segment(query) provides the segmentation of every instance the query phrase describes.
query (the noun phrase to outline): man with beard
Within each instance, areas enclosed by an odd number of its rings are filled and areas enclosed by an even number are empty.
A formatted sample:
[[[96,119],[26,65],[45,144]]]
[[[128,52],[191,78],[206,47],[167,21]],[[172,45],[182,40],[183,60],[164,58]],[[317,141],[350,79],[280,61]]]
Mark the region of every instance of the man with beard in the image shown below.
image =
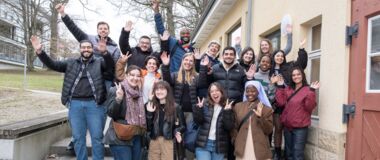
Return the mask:
[[[193,46],[192,48],[193,43],[190,43],[190,32],[188,28],[182,28],[180,31],[180,40],[177,40],[174,36],[170,36],[169,40],[170,58],[170,72],[177,72],[179,69],[184,54],[189,52],[193,52]],[[152,0],[152,7],[154,11],[155,15],[154,16],[156,27],[157,30],[160,35],[163,35],[165,28],[163,24],[162,18],[160,13],[159,12],[159,0]]]
[[[207,76],[207,82],[200,82],[202,87],[207,86],[213,82],[217,82],[223,85],[229,100],[234,101],[234,104],[242,101],[242,97],[244,92],[244,88],[245,82],[249,80],[253,80],[256,68],[255,65],[251,65],[251,66],[247,72],[245,72],[243,67],[239,65],[236,60],[236,54],[237,56],[236,50],[232,47],[229,46],[223,49],[222,56],[223,61],[218,64],[214,64],[211,69],[210,73],[199,72],[199,76]],[[210,63],[209,57],[205,56],[202,60],[206,64]],[[208,65],[201,65],[201,67],[208,67]],[[203,69],[206,70],[208,69]]]
[[[95,46],[97,46],[100,39],[106,39],[107,51],[112,57],[113,61],[113,63],[116,63],[120,56],[120,51],[118,48],[116,43],[109,37],[108,36],[110,32],[109,31],[109,25],[105,22],[102,21],[97,23],[97,31],[98,35],[89,35],[81,30],[72,20],[65,12],[65,6],[62,4],[58,4],[55,8],[61,16],[61,19],[72,34],[77,40],[79,43],[83,40],[88,40]],[[111,86],[114,79],[114,65],[112,66],[112,71],[109,75],[105,75],[104,77],[107,91]],[[98,51],[96,47],[95,47],[93,51],[95,57],[102,57],[102,54]]]
[[[104,159],[104,146],[102,142],[103,136],[103,131],[106,118],[105,109],[102,105],[106,98],[106,91],[103,76],[105,72],[110,72],[110,66],[113,66],[112,56],[107,52],[106,39],[101,39],[98,44],[98,50],[102,55],[103,58],[97,58],[93,56],[93,46],[90,40],[82,40],[80,43],[80,49],[81,57],[76,59],[69,59],[61,61],[52,60],[42,49],[40,41],[36,36],[32,36],[30,40],[37,55],[41,61],[49,68],[58,72],[65,73],[64,77],[61,100],[62,104],[67,106],[69,110],[68,116],[72,131],[72,135],[74,139],[74,148],[77,159],[83,160],[87,159],[86,138],[87,128],[89,131],[91,136],[92,150],[92,156],[94,160],[100,160]]]
[[[122,54],[127,55],[125,54],[130,53],[126,56],[130,56],[128,59],[127,66],[134,65],[135,65],[141,68],[145,68],[145,59],[149,56],[153,56],[159,59],[160,55],[159,53],[155,53],[152,51],[151,44],[151,38],[145,35],[140,37],[138,44],[136,47],[130,47],[129,40],[130,31],[132,30],[132,21],[127,21],[125,25],[126,26],[122,28],[121,34],[119,39],[119,43]],[[167,41],[161,41],[161,43],[166,43],[167,45]],[[169,33],[168,32],[164,32],[164,35]]]

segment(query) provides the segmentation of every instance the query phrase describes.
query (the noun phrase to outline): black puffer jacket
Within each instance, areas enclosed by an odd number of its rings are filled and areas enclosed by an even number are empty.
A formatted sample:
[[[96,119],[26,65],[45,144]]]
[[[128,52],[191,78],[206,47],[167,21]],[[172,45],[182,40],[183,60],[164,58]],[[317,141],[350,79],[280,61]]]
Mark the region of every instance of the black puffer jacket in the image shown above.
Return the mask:
[[[184,79],[185,74],[181,74],[183,75],[183,82],[181,83],[177,81],[178,73],[179,72],[175,72],[170,74],[170,69],[169,65],[162,65],[161,69],[162,71],[163,79],[169,83],[173,88],[174,95],[176,104],[180,104],[182,97],[184,93],[183,92]],[[190,96],[192,105],[198,104],[197,103],[197,90],[200,81],[207,81],[206,77],[202,77],[205,78],[202,80],[198,75],[194,77],[192,84],[189,84]],[[207,71],[205,66],[200,71],[200,73],[205,73],[205,75]]]
[[[176,112],[175,119],[171,122],[164,120],[163,127],[163,137],[168,140],[169,140],[173,139],[176,132],[180,132],[182,135],[184,132],[186,127],[185,126],[185,120],[184,115],[179,105],[176,105]],[[158,116],[159,116],[159,114],[155,112],[148,112],[147,110],[147,128],[149,133],[150,131],[150,138],[155,139],[159,136],[159,117],[155,117]],[[175,127],[176,123],[177,121],[178,123],[177,127]]]
[[[229,144],[229,137],[230,129],[231,131],[234,127],[234,115],[232,110],[226,110],[222,109],[218,116],[216,126],[216,148],[215,148],[217,153],[223,153],[223,154],[227,153]],[[197,137],[196,142],[196,147],[205,147],[205,146],[207,142],[211,125],[212,117],[214,112],[214,108],[209,106],[205,105],[201,108],[198,108],[200,107],[194,105],[193,108],[194,119],[195,123],[199,125],[200,126]]]
[[[145,59],[149,56],[153,56],[157,58],[158,59],[160,59],[160,53],[154,52],[152,50],[152,48],[151,48],[146,51],[145,52],[141,50],[141,48],[137,46],[135,47],[130,47],[129,40],[129,36],[130,32],[125,31],[123,27],[119,38],[119,44],[122,54],[126,54],[128,52],[133,55],[128,59],[127,66],[134,65],[135,65],[141,68],[145,68],[145,63],[144,65]],[[164,45],[168,45],[167,41],[163,41],[166,42]]]
[[[205,77],[207,77],[207,81],[200,81],[200,86],[203,87],[207,86],[211,83],[213,82],[217,82],[221,84],[224,88],[226,92],[227,97],[231,100],[234,101],[235,104],[242,101],[242,97],[243,95],[245,82],[248,81],[248,80],[245,73],[244,68],[237,63],[234,64],[228,71],[224,68],[223,63],[219,63],[221,64],[215,64],[212,68],[212,74],[210,75],[205,75],[208,73],[200,72],[200,73],[199,77],[203,79]],[[201,69],[202,69],[206,70],[206,66],[201,65]]]
[[[43,50],[42,53],[38,55],[39,59],[49,68],[56,71],[65,73],[64,78],[61,99],[62,104],[65,105],[71,99],[72,93],[72,88],[74,87],[76,79],[77,79],[82,68],[83,63],[80,58],[76,59],[70,59],[63,61],[55,61],[49,58]],[[106,99],[106,91],[103,76],[109,74],[113,72],[113,61],[111,55],[108,53],[102,57],[104,58],[97,58],[93,56],[89,61],[86,67],[90,75],[89,80],[90,80],[90,84],[95,90],[93,91],[95,100],[98,104],[102,104]]]

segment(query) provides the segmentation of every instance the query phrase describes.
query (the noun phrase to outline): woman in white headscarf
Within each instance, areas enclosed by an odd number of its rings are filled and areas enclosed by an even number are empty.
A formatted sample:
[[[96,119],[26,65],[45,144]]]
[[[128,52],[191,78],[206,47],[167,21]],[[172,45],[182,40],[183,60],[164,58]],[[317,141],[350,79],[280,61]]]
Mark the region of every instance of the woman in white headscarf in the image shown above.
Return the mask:
[[[237,160],[262,160],[271,159],[272,155],[267,137],[272,131],[273,125],[272,117],[273,111],[270,103],[266,95],[263,87],[260,82],[256,81],[248,81],[245,85],[245,89],[244,93],[243,102],[238,103],[234,106],[233,110],[235,114],[235,127],[232,133],[233,140],[235,145],[235,155]]]

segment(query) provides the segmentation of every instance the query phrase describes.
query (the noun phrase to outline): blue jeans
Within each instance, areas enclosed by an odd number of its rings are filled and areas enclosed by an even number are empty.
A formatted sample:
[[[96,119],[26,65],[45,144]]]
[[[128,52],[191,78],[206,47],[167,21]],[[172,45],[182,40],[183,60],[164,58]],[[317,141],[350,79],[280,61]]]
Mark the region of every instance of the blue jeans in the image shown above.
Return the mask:
[[[140,160],[141,158],[141,147],[142,149],[141,142],[141,138],[143,138],[139,135],[137,135],[133,137],[132,142],[133,143],[132,146],[126,145],[110,145],[110,149],[114,158],[114,160]]]
[[[295,128],[291,130],[284,128],[285,148],[286,154],[286,158],[289,160],[303,160],[304,158],[304,152],[306,141],[307,141],[308,127],[303,127],[305,128]]]
[[[203,160],[223,160],[224,156],[224,154],[220,153],[216,153],[215,140],[209,140],[211,139],[207,140],[206,146],[202,148],[200,147],[196,147],[195,151],[196,157],[196,159]]]
[[[104,82],[106,89],[108,95],[109,90],[112,86],[112,81],[106,80],[104,80]]]
[[[86,137],[87,128],[90,132],[92,147],[92,156],[94,160],[100,160],[104,159],[104,146],[102,142],[103,136],[103,131],[106,119],[105,108],[102,106],[98,106],[94,100],[87,101],[79,100],[73,100],[70,102],[69,113],[69,121],[72,129],[72,133],[74,140],[74,149],[78,160],[87,160]]]

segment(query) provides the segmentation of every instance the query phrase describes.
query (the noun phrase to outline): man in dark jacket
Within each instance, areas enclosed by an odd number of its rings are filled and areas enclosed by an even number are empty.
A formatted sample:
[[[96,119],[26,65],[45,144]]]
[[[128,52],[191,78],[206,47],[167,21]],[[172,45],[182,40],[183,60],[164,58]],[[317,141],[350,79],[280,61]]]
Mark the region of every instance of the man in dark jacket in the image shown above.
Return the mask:
[[[184,54],[189,52],[193,52],[193,46],[192,48],[193,43],[190,43],[190,30],[187,28],[182,28],[180,31],[180,40],[177,40],[174,36],[170,36],[169,42],[170,60],[170,71],[171,73],[176,72],[178,71],[181,65],[182,59]],[[153,0],[152,3],[152,7],[155,13],[154,18],[157,30],[160,35],[163,35],[165,29],[161,15],[159,12],[159,1],[157,0]]]
[[[109,68],[114,64],[110,55],[107,51],[106,40],[100,40],[98,44],[98,50],[102,55],[103,58],[97,58],[93,56],[93,46],[90,40],[82,40],[80,43],[80,49],[81,57],[77,59],[69,59],[62,61],[54,61],[42,50],[42,46],[39,39],[35,36],[31,36],[31,42],[36,53],[41,61],[49,68],[56,71],[64,73],[64,77],[61,100],[63,105],[67,106],[69,110],[68,118],[72,129],[72,133],[74,140],[74,148],[77,158],[82,160],[87,159],[86,138],[87,128],[89,131],[91,136],[92,148],[92,158],[98,160],[104,159],[104,146],[102,143],[104,126],[106,118],[105,109],[102,105],[106,98],[106,91],[103,76],[106,72],[111,72]]]
[[[158,53],[154,53],[152,50],[151,45],[151,41],[150,37],[146,36],[141,36],[140,38],[137,46],[131,48],[129,42],[129,38],[130,32],[132,29],[132,23],[131,21],[127,21],[125,25],[126,26],[122,28],[121,34],[119,39],[119,43],[122,54],[126,55],[128,52],[130,57],[128,59],[127,66],[134,65],[135,65],[141,68],[145,68],[145,59],[149,56],[153,56],[159,59],[160,54]]]
[[[97,25],[97,31],[98,35],[89,35],[81,30],[72,20],[68,15],[66,15],[64,8],[66,7],[62,4],[59,4],[55,7],[60,14],[63,22],[72,34],[77,40],[79,42],[86,39],[90,41],[94,46],[97,46],[100,39],[106,39],[107,51],[112,57],[114,64],[116,63],[120,56],[120,51],[118,48],[116,43],[109,37],[108,36],[110,32],[109,31],[109,25],[105,22],[99,22]],[[110,66],[113,72],[104,76],[107,91],[110,88],[114,79],[114,65]],[[95,47],[93,51],[95,57],[102,57],[102,54],[98,51],[96,47]]]
[[[246,73],[243,67],[239,65],[236,60],[236,50],[232,47],[225,47],[222,54],[223,62],[218,64],[213,65],[211,71],[212,73],[208,75],[200,71],[200,77],[207,76],[207,82],[201,82],[200,86],[207,86],[213,82],[217,82],[224,86],[228,98],[235,103],[241,102],[244,90],[244,86],[246,81],[254,79],[255,67],[253,64]],[[201,60],[209,61],[208,57],[205,57]],[[207,67],[207,65],[201,65],[201,67]]]

